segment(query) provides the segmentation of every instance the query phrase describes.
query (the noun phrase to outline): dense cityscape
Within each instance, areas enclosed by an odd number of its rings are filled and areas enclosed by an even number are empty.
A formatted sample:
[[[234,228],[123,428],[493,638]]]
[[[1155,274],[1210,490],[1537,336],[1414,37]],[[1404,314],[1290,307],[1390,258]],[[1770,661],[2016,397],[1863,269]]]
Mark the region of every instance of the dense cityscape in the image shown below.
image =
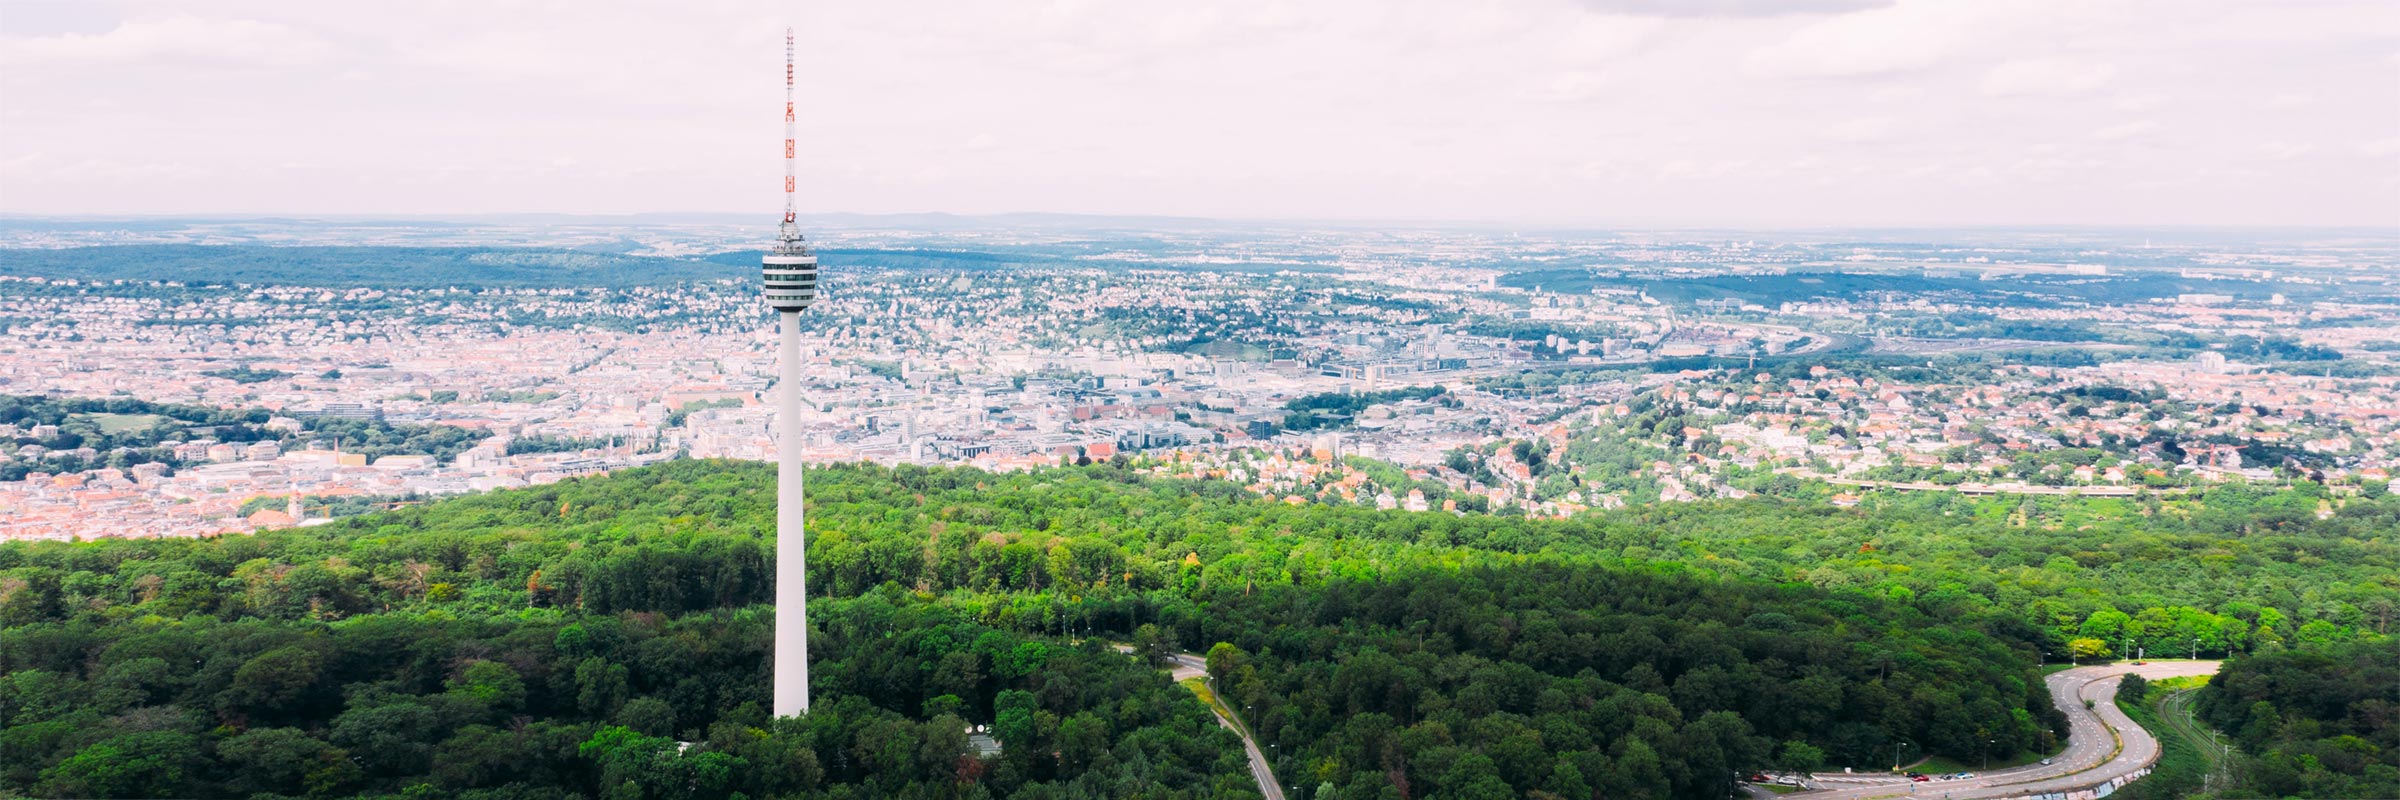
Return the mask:
[[[1213,225],[1133,232],[1100,224],[967,222],[921,231],[897,221],[830,230],[826,297],[809,316],[802,429],[808,461],[972,465],[993,471],[1126,459],[1158,474],[1224,478],[1290,500],[1562,518],[1589,509],[1779,492],[1844,506],[1878,490],[2133,496],[2220,482],[2321,482],[2337,494],[2381,490],[2400,463],[2400,293],[2388,245],[2330,237],[2248,246],[2057,233],[1772,238],[1764,235],[1553,233]],[[182,537],[308,523],[453,494],[525,486],[678,458],[770,459],[776,392],[772,332],[735,267],[755,233],[730,224],[401,226],[172,224],[141,227],[13,223],[0,279],[0,392],[18,399],[0,430],[0,536],[16,538]],[[522,285],[456,286],[440,270],[532,265]],[[509,240],[524,250],[463,246],[464,240]],[[234,431],[209,414],[257,416]]]

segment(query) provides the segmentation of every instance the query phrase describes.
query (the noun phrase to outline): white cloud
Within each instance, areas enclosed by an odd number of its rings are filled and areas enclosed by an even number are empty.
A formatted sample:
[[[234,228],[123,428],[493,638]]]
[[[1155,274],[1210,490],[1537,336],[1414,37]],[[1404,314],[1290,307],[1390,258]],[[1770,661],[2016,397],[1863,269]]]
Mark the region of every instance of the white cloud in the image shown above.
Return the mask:
[[[1572,63],[1596,63],[1622,58],[1655,41],[1668,27],[1664,19],[1609,15],[1588,15],[1562,27],[1557,35],[1556,54],[1560,60]]]
[[[2290,160],[2300,158],[2314,153],[2317,149],[2313,144],[2276,141],[2263,144],[2260,149],[2269,158],[2275,160]]]
[[[1680,17],[1765,17],[1845,11],[1888,5],[1891,0],[1582,0],[1584,5],[1595,9],[1617,13]]]
[[[2143,120],[2108,126],[2094,131],[2090,136],[2093,139],[2103,141],[2122,141],[2140,138],[2157,131],[2159,127],[2155,122]]]
[[[2092,92],[2107,84],[2117,74],[2114,64],[2082,61],[2066,58],[2042,58],[2009,61],[1998,65],[1986,72],[1980,89],[1987,95],[2004,97],[2019,96],[2075,95]]]
[[[1895,127],[1890,117],[1865,117],[1842,121],[1827,128],[1823,134],[1828,140],[1845,143],[1872,143],[1892,140],[1895,134]]]
[[[2280,93],[2266,100],[2260,107],[2269,110],[2286,110],[2304,108],[2317,102],[2316,96],[2312,93],[2304,91],[2293,91]]]
[[[2164,94],[2155,92],[2148,92],[2119,97],[2112,104],[2116,110],[2134,113],[2143,113],[2157,110],[2170,102],[2171,98]]]
[[[1610,83],[1609,76],[1604,72],[1577,70],[1554,75],[1537,91],[1532,92],[1527,96],[1532,100],[1559,102],[1577,102],[1589,100],[1599,95]]]
[[[1892,5],[1849,13],[1802,26],[1780,41],[1751,52],[1744,63],[1754,75],[1812,78],[1846,78],[1897,74],[1927,69],[1959,55],[1962,49],[1991,18],[1980,4],[1934,0],[1909,0]]]
[[[186,14],[129,19],[102,34],[62,34],[46,36],[0,37],[0,65],[40,69],[133,66],[161,68],[222,67],[265,69],[301,67],[321,62],[334,53],[334,46],[319,36],[279,23],[250,20],[210,20]]]

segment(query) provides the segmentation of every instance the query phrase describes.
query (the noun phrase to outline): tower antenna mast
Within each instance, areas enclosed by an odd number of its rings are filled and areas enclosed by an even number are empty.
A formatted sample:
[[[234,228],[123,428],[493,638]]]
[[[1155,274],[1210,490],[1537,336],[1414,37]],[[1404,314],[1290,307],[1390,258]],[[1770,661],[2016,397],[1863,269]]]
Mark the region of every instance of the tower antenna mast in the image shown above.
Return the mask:
[[[779,232],[781,241],[788,243],[799,241],[796,220],[796,109],[794,98],[795,84],[795,39],[793,29],[786,27],[786,99],[784,139],[784,214]]]

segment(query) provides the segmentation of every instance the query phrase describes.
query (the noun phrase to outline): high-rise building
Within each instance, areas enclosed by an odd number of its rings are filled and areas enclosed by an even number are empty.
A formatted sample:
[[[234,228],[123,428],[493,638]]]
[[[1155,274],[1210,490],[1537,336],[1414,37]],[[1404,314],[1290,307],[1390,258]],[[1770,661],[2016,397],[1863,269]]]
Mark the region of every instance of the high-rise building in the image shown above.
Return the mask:
[[[776,611],[772,680],[772,712],[777,717],[801,715],[808,710],[809,702],[805,572],[806,568],[802,454],[804,437],[800,429],[803,403],[799,387],[802,358],[798,314],[812,303],[816,295],[817,261],[799,232],[796,221],[796,112],[793,97],[794,73],[794,36],[787,28],[784,163],[785,208],[776,245],[762,259],[764,298],[779,316],[779,407],[777,441],[778,473]]]

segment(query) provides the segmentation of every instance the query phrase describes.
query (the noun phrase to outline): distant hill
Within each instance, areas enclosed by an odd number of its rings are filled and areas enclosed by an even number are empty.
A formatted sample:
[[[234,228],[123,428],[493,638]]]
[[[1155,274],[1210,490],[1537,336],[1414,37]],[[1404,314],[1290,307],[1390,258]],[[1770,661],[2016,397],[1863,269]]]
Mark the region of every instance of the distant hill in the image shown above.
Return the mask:
[[[55,279],[175,281],[311,286],[420,288],[448,286],[533,287],[650,285],[749,276],[755,268],[709,262],[547,248],[202,245],[168,244],[0,250],[0,274]]]
[[[1918,270],[1795,270],[1782,274],[1736,274],[1681,278],[1604,276],[1596,268],[1546,267],[1512,272],[1500,278],[1502,285],[1576,295],[1602,289],[1640,291],[1662,302],[1686,307],[1704,300],[1731,300],[1774,307],[1785,301],[1869,299],[1876,293],[1969,299],[1982,303],[2042,307],[2065,303],[2117,304],[2147,302],[2184,294],[2220,294],[2248,301],[2265,301],[2278,293],[2295,302],[2389,297],[2390,288],[2371,284],[2184,278],[2169,272],[2152,271],[2096,276],[2030,273],[1996,276],[1988,281],[1979,276],[1931,277]]]
[[[1001,270],[1057,260],[1053,257],[1014,253],[943,249],[818,248],[814,251],[824,265],[858,269],[926,269],[968,271]],[[765,252],[756,249],[713,254],[704,258],[708,263],[756,268]]]

